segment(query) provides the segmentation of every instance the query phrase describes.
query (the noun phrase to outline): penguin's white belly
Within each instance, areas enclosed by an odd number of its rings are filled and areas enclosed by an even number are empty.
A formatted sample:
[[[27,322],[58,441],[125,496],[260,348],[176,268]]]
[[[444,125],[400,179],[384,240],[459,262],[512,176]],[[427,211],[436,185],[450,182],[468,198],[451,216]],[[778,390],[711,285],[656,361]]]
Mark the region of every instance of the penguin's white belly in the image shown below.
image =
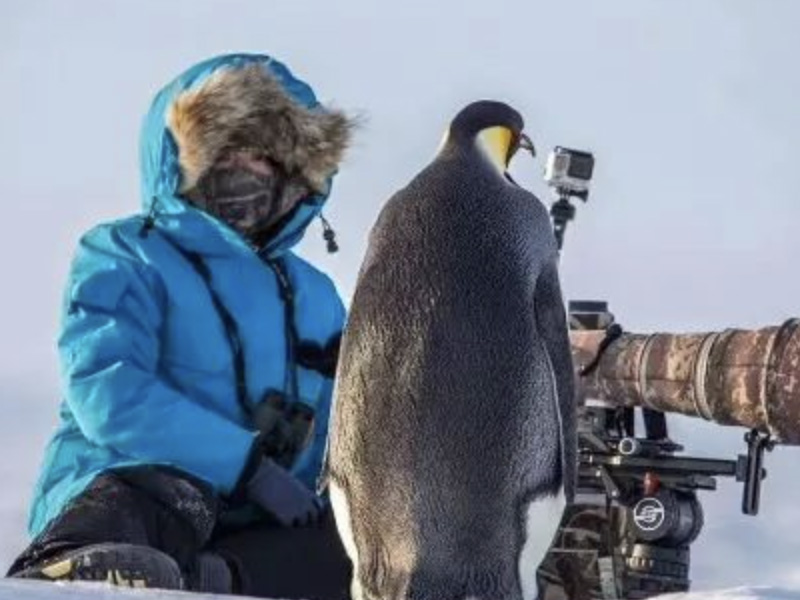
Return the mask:
[[[351,600],[361,600],[363,596],[360,586],[358,569],[360,565],[358,557],[357,548],[352,527],[352,522],[348,502],[344,491],[337,486],[332,480],[329,485],[329,495],[332,509],[334,514],[336,525],[343,545],[353,567],[351,583]]]
[[[524,600],[533,600],[537,594],[536,573],[548,550],[557,531],[566,503],[562,486],[557,495],[542,498],[532,503],[528,506],[526,518],[526,538],[519,559],[519,573],[522,592]]]
[[[558,528],[566,503],[562,487],[557,495],[545,497],[533,502],[528,506],[525,523],[526,533],[525,541],[519,556],[519,569],[520,585],[524,600],[533,600],[537,594],[536,572],[551,545]],[[358,600],[362,598],[357,571],[359,563],[356,544],[353,534],[350,510],[344,492],[331,481],[330,488],[330,498],[340,536],[346,551],[354,566],[351,593],[353,599]]]

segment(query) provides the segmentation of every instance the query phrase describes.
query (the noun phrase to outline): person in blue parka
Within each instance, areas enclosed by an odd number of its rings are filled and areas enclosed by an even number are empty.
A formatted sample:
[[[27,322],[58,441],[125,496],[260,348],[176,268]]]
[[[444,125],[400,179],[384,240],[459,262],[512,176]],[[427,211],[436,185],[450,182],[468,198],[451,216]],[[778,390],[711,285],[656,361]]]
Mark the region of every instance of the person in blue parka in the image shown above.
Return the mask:
[[[142,214],[97,226],[82,237],[68,279],[59,345],[64,391],[59,427],[47,448],[30,515],[31,544],[8,571],[10,576],[57,580],[101,580],[128,586],[272,594],[278,597],[324,597],[327,592],[304,589],[316,580],[347,588],[348,578],[332,520],[314,489],[325,447],[333,379],[345,311],[331,279],[290,251],[317,216],[329,245],[335,245],[332,231],[320,213],[353,131],[353,121],[342,112],[319,105],[311,88],[269,56],[236,54],[217,57],[193,66],[157,93],[145,120],[141,138]],[[303,576],[285,582],[292,558],[300,557]],[[263,589],[252,589],[253,580],[261,580]]]

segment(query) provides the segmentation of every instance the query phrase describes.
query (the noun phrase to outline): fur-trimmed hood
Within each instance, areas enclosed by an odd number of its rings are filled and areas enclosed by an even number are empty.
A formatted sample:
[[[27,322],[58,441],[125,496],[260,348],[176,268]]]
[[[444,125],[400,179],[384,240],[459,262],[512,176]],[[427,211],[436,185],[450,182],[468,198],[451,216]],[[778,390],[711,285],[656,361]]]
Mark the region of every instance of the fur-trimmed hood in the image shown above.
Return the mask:
[[[254,147],[260,150],[283,167],[288,173],[299,176],[317,193],[325,192],[327,179],[336,171],[350,137],[351,123],[342,112],[304,106],[290,95],[263,64],[251,64],[243,67],[222,67],[197,86],[178,95],[167,111],[167,125],[177,144],[182,175],[181,192],[192,188],[223,152],[230,148]]]
[[[158,93],[145,120],[141,138],[142,188],[144,209],[157,215],[184,213],[189,209],[180,195],[191,189],[222,153],[231,148],[257,148],[278,164],[295,180],[303,183],[317,195],[304,201],[284,228],[278,242],[296,242],[308,224],[319,212],[327,197],[332,177],[336,172],[350,140],[355,123],[342,112],[321,106],[310,86],[295,77],[284,64],[266,55],[235,54],[216,57],[191,67]]]

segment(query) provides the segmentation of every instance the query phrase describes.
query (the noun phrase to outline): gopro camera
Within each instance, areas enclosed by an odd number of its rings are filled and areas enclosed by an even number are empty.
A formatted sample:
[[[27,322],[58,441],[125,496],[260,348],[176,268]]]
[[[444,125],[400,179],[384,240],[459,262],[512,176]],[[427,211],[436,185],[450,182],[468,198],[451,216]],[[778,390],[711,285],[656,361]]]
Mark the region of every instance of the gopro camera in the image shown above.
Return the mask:
[[[555,190],[557,199],[552,205],[550,211],[553,222],[554,232],[559,251],[562,247],[567,224],[574,218],[576,209],[570,201],[574,198],[578,198],[584,202],[588,201],[589,189],[589,183],[592,177],[594,168],[594,156],[588,152],[556,146],[548,158],[546,166],[544,179],[547,184]]]
[[[594,164],[594,157],[591,153],[557,146],[549,155],[545,171],[545,182],[558,191],[559,195],[576,196],[584,199],[588,196],[589,184],[593,174]]]

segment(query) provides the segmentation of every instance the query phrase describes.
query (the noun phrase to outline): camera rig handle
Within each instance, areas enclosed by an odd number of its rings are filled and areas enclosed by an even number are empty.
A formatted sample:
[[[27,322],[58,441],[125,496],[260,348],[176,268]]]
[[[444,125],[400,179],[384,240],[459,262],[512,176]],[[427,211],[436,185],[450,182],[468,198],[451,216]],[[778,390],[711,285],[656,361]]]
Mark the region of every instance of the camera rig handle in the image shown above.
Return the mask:
[[[761,488],[761,482],[767,476],[763,464],[765,451],[771,451],[776,444],[769,434],[755,429],[747,433],[744,437],[748,447],[748,456],[739,456],[737,480],[744,481],[742,508],[743,513],[749,515],[756,515],[759,509]]]

